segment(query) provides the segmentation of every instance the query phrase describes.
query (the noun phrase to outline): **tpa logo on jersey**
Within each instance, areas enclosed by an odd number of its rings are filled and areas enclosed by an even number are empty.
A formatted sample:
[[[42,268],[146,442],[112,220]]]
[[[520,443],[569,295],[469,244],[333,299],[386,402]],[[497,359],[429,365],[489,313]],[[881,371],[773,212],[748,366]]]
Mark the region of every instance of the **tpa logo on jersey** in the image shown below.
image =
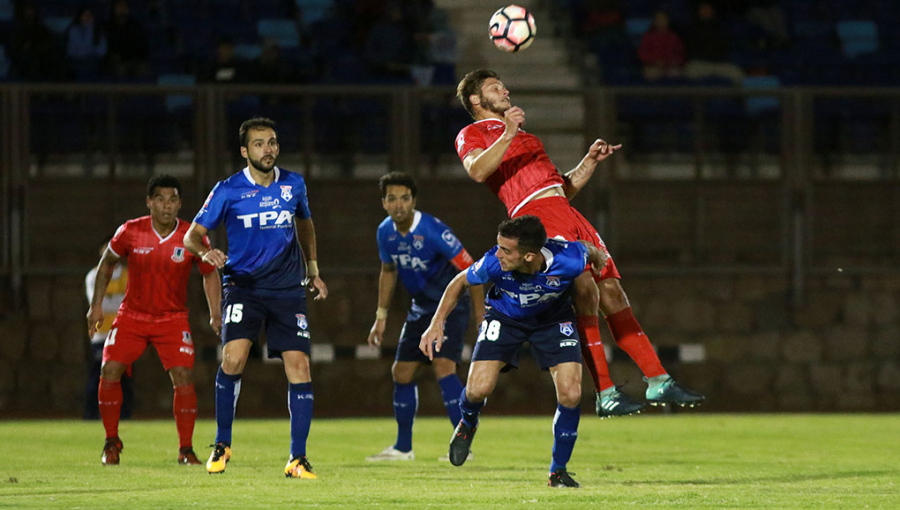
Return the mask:
[[[572,323],[573,322],[560,322],[559,325],[561,334],[568,336],[570,336],[573,334],[574,330]]]
[[[259,226],[264,228],[283,227],[287,227],[292,225],[293,216],[289,210],[282,210],[281,212],[271,211],[236,216],[236,218],[242,221],[244,228],[253,228],[255,218],[258,222]]]
[[[182,342],[187,345],[191,345],[193,344],[190,332],[188,331],[183,331],[182,333],[183,335]]]
[[[282,185],[284,186],[280,186],[281,190],[281,196],[285,201],[289,201],[293,198],[292,191],[292,186],[290,185]]]
[[[185,247],[175,247],[172,255],[171,260],[177,263],[183,262],[185,258]]]
[[[427,264],[418,257],[414,257],[407,254],[402,254],[398,255],[391,255],[394,263],[405,269],[411,269],[415,271],[426,271],[428,268]]]
[[[308,328],[308,323],[305,314],[296,314],[297,321],[297,325],[299,328],[304,330]]]
[[[551,287],[559,287],[561,283],[560,284],[560,280],[558,276],[547,276],[546,279],[546,284]]]
[[[424,236],[419,235],[415,235],[413,236],[414,238],[413,245],[416,249],[421,250],[423,249],[424,245]]]

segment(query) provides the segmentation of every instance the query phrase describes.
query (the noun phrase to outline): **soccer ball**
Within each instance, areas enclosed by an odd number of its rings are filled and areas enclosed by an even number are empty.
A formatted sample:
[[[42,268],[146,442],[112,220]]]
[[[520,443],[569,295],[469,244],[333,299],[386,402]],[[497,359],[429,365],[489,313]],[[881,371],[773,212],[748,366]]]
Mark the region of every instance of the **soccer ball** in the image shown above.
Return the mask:
[[[533,43],[536,32],[536,27],[534,18],[528,10],[515,4],[511,4],[497,10],[490,19],[489,30],[490,38],[498,49],[507,52],[517,52],[525,49]]]

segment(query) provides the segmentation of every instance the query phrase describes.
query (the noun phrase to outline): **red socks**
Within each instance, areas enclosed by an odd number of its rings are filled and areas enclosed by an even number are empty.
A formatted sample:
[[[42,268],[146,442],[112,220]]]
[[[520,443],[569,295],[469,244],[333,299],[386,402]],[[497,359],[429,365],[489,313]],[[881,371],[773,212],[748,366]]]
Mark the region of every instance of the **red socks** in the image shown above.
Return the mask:
[[[173,409],[179,440],[179,448],[192,447],[192,438],[197,412],[197,397],[193,383],[188,385],[174,387]]]
[[[98,392],[98,398],[99,410],[106,433],[106,438],[114,438],[118,437],[118,427],[123,396],[122,395],[121,381],[112,382],[104,380],[101,376]]]
[[[584,358],[584,363],[588,368],[595,387],[598,392],[614,386],[609,374],[609,370],[605,353],[599,331],[599,320],[597,315],[579,315],[577,319],[577,327],[581,340],[582,354]]]
[[[666,370],[662,366],[656,353],[632,312],[633,308],[629,307],[614,314],[607,316],[606,320],[610,331],[619,348],[625,351],[636,363],[647,378],[666,374]]]

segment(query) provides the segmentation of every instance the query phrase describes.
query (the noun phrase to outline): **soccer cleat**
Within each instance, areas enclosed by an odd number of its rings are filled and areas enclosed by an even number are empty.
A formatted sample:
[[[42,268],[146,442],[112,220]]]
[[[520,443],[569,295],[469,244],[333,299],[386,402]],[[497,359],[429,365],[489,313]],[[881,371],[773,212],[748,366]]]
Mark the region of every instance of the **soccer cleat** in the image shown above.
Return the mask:
[[[617,389],[611,394],[603,398],[600,392],[595,392],[596,400],[595,409],[598,416],[602,419],[639,413],[645,406],[645,403],[636,401],[626,394],[621,392]]]
[[[570,476],[576,473],[570,473],[565,469],[560,469],[549,474],[548,486],[559,488],[579,488],[581,485]]]
[[[119,465],[120,461],[120,453],[124,448],[122,441],[117,437],[115,437],[106,439],[101,458],[101,463],[104,465]]]
[[[285,476],[289,478],[312,479],[317,479],[317,475],[314,472],[306,456],[296,457],[291,456],[284,470]]]
[[[224,473],[227,462],[229,461],[232,455],[232,451],[229,445],[220,442],[210,446],[214,448],[206,465],[207,470],[209,474],[219,474]]]
[[[366,461],[405,461],[414,460],[415,456],[412,450],[405,452],[398,450],[392,446],[389,446],[379,453],[371,456],[366,457]]]
[[[680,385],[673,378],[669,377],[666,381],[661,384],[651,387],[646,390],[646,397],[649,403],[654,406],[659,405],[673,404],[675,405],[693,407],[702,403],[706,399],[703,395]]]
[[[455,429],[454,434],[449,446],[449,459],[452,465],[457,466],[461,466],[468,458],[471,453],[471,446],[477,427],[469,427],[462,419]]]
[[[191,447],[184,447],[180,448],[178,458],[178,464],[183,465],[202,465],[202,463],[197,457],[195,453]]]
[[[448,462],[450,461],[449,454],[447,454],[438,458],[439,463],[440,462]],[[474,459],[474,455],[472,451],[470,450],[466,458],[466,461],[470,461]]]

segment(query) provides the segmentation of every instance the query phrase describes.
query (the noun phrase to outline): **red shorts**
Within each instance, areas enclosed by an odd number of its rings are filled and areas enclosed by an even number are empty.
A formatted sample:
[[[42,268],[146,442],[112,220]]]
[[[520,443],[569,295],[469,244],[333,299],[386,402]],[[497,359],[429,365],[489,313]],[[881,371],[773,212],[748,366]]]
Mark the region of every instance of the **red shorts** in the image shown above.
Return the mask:
[[[187,319],[181,317],[169,320],[153,322],[142,321],[118,315],[114,321],[103,349],[103,362],[110,360],[122,363],[129,366],[141,356],[149,343],[153,345],[166,371],[176,366],[192,368],[194,364],[194,348]]]
[[[530,201],[524,205],[516,212],[515,216],[532,215],[537,216],[541,221],[547,232],[547,236],[551,238],[561,238],[568,241],[584,240],[589,242],[608,255],[608,260],[601,272],[599,280],[611,278],[621,279],[612,257],[599,234],[589,222],[574,208],[570,204],[565,197],[557,196],[551,196]]]

